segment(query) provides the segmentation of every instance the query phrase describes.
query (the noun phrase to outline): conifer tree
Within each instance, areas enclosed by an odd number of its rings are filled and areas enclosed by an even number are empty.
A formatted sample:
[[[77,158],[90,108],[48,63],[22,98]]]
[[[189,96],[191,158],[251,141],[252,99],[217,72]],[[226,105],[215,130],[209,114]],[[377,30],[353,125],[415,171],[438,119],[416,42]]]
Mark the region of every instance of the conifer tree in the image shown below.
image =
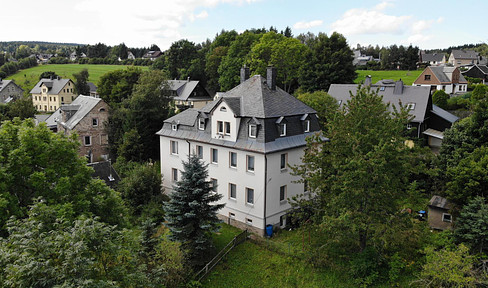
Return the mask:
[[[170,240],[181,242],[181,246],[187,262],[191,267],[198,267],[204,265],[208,259],[213,246],[210,233],[217,230],[219,221],[216,214],[219,209],[223,208],[224,204],[211,204],[222,198],[222,195],[212,192],[211,182],[206,180],[208,177],[207,165],[203,164],[196,155],[192,155],[187,162],[183,162],[184,169],[181,173],[181,180],[177,182],[170,197],[170,199],[165,206],[165,216],[171,231]]]

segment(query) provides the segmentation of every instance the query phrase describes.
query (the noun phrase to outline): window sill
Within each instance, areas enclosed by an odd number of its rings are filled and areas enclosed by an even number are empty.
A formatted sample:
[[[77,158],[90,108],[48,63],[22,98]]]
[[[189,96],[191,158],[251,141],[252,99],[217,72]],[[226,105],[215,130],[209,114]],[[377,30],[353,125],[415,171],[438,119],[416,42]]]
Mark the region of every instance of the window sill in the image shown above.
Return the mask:
[[[250,207],[254,207],[254,204],[253,203],[249,203],[247,201],[245,205]]]
[[[287,200],[280,200],[280,205],[284,205],[289,203],[288,202]]]
[[[253,171],[247,170],[245,171],[249,174],[255,175],[255,172]]]
[[[237,199],[235,198],[229,197],[228,200],[233,200],[231,201],[237,202]]]
[[[281,171],[279,172],[283,173],[288,171],[288,169],[286,168],[284,168],[279,170]]]

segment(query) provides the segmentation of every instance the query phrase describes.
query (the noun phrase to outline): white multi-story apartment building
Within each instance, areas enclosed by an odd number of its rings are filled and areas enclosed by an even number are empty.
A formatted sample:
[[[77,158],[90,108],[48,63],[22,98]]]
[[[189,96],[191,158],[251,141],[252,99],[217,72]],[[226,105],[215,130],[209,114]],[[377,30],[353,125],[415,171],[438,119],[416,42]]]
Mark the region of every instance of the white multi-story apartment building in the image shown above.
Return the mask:
[[[248,229],[263,235],[267,225],[284,226],[286,222],[286,215],[291,207],[287,199],[305,192],[305,184],[296,181],[300,178],[291,174],[290,166],[300,164],[306,144],[306,137],[319,130],[316,111],[275,85],[276,69],[269,67],[267,78],[257,75],[248,79],[249,71],[246,67],[241,70],[241,84],[227,92],[223,96],[200,109],[189,109],[166,120],[161,130],[157,133],[160,137],[161,161],[161,171],[163,175],[163,185],[168,193],[180,178],[182,162],[187,160],[190,153],[198,155],[208,165],[209,179],[213,182],[214,190],[224,196],[221,201],[227,205],[219,211],[221,219],[235,226]]]

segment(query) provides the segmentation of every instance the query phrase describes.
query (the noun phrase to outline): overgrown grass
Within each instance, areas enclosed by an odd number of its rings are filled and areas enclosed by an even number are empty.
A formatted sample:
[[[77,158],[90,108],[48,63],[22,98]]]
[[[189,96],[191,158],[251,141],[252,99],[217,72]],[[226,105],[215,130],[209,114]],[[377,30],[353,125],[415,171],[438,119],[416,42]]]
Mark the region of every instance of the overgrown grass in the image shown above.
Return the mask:
[[[405,71],[407,70],[377,70],[379,71],[371,70],[357,70],[358,76],[355,80],[355,83],[360,83],[364,80],[367,75],[371,75],[372,79],[372,83],[376,83],[378,81],[383,79],[402,80],[405,85],[412,85],[416,78],[421,74],[423,70]]]
[[[216,267],[202,283],[204,287],[355,287],[353,282],[338,271],[334,271],[324,268],[317,268],[301,258],[292,256],[298,251],[288,251],[288,248],[302,250],[302,234],[295,231],[290,232],[285,231],[268,240],[259,238],[252,241],[247,241],[238,246],[227,255]],[[236,235],[242,231],[222,223],[221,234],[215,235],[214,240],[217,246],[223,247]]]
[[[117,65],[74,64],[50,64],[46,65],[42,65],[18,71],[17,73],[8,77],[8,79],[12,79],[26,91],[29,92],[39,80],[39,75],[46,71],[53,71],[62,78],[69,78],[74,81],[73,74],[79,72],[83,69],[87,69],[89,73],[89,81],[97,84],[101,76],[108,72],[121,69],[124,69],[129,66]],[[144,70],[148,70],[149,66],[137,66]]]

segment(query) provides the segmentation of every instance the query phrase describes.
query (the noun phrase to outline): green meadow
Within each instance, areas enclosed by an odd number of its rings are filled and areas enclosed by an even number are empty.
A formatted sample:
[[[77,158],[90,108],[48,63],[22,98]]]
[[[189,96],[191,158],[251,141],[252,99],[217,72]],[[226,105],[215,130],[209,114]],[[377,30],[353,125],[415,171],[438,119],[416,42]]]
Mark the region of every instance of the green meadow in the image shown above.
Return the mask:
[[[46,71],[53,71],[62,78],[69,78],[74,81],[73,74],[79,72],[83,69],[87,69],[89,73],[89,81],[97,84],[101,76],[108,72],[121,69],[124,69],[130,66],[116,65],[82,64],[48,64],[46,65],[41,65],[27,69],[21,70],[14,74],[6,78],[8,79],[12,79],[26,91],[29,92],[39,80],[39,75]],[[149,66],[137,66],[144,70],[148,70]]]
[[[405,85],[412,85],[416,78],[421,74],[423,70],[415,70],[411,71],[403,70],[377,70],[379,71],[371,70],[357,70],[358,76],[355,81],[355,83],[360,83],[364,80],[367,75],[371,75],[372,79],[372,83],[375,83],[383,79],[402,80]]]

